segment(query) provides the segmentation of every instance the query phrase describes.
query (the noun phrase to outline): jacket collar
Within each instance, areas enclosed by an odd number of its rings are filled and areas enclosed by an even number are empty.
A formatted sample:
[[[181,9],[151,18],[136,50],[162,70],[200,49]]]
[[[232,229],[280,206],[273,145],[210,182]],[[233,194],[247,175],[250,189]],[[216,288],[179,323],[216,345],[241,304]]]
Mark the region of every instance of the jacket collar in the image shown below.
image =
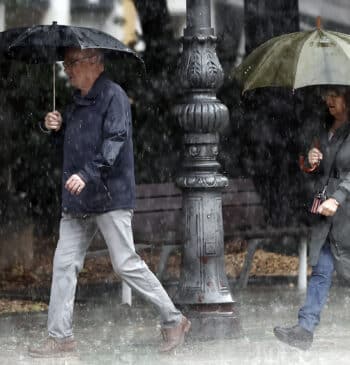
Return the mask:
[[[333,139],[335,141],[342,137],[342,136],[346,136],[350,131],[350,124],[349,122],[345,122],[344,124],[335,131]]]
[[[98,77],[89,91],[87,95],[83,96],[81,94],[79,90],[75,90],[74,94],[73,95],[73,100],[76,105],[83,106],[87,106],[95,104],[97,96],[100,94],[104,87],[107,77],[103,71]]]

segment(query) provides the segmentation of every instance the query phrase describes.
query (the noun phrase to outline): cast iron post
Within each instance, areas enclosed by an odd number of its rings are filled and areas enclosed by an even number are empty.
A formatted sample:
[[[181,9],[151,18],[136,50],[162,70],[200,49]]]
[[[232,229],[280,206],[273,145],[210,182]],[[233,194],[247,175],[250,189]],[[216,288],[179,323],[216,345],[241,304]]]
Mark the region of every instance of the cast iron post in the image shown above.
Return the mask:
[[[240,324],[237,310],[229,289],[225,272],[224,257],[222,206],[222,191],[228,184],[228,179],[219,172],[220,165],[216,159],[218,153],[219,131],[229,124],[228,108],[216,98],[216,91],[223,82],[223,72],[216,53],[216,39],[211,23],[210,0],[187,0],[187,26],[184,31],[183,46],[179,75],[184,92],[184,99],[175,106],[174,112],[178,122],[184,131],[184,159],[181,172],[176,181],[183,192],[184,242],[183,262],[178,293],[175,300],[178,306],[183,308],[192,321],[192,336],[196,338],[219,338],[237,336],[240,331]]]

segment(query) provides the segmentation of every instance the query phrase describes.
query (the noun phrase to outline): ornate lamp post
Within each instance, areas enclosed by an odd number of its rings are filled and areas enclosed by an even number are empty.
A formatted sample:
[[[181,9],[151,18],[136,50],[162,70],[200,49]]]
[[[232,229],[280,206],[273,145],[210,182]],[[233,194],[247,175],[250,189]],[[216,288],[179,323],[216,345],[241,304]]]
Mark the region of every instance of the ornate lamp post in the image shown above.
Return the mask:
[[[196,338],[214,338],[231,337],[239,334],[240,328],[238,313],[229,289],[224,264],[224,253],[221,191],[229,184],[227,178],[219,173],[220,164],[216,160],[218,152],[219,137],[218,132],[228,124],[229,118],[227,107],[216,98],[216,91],[223,82],[223,72],[216,54],[216,38],[211,27],[210,0],[187,0],[187,26],[184,32],[182,57],[179,72],[184,94],[183,101],[175,106],[174,113],[184,132],[184,160],[181,173],[177,178],[177,185],[183,190],[184,238],[184,255],[179,290],[174,302],[184,309],[192,321],[192,335]]]

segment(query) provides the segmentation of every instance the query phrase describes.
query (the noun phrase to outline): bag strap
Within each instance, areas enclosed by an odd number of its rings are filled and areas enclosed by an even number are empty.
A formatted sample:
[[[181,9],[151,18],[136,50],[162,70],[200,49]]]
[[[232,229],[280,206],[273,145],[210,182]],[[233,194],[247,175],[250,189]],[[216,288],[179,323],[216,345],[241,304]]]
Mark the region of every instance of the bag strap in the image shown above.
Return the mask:
[[[335,167],[335,162],[337,155],[345,141],[348,137],[350,133],[350,127],[348,127],[345,135],[338,147],[334,155],[334,157],[330,168],[329,173],[325,186],[324,191],[325,191],[327,187],[332,173]]]

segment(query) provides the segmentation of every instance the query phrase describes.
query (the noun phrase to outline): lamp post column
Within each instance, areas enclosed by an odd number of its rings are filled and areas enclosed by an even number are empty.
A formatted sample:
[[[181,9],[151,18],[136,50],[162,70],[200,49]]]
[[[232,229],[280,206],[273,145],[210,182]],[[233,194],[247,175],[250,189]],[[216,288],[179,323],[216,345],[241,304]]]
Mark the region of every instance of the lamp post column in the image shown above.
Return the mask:
[[[226,127],[229,122],[228,108],[216,98],[216,91],[223,83],[223,72],[216,53],[216,39],[211,23],[210,0],[186,0],[187,17],[183,40],[183,50],[179,71],[179,75],[184,93],[183,99],[173,109],[178,122],[185,133],[183,138],[184,156],[181,172],[176,180],[177,184],[183,191],[184,245],[183,262],[178,293],[175,299],[176,304],[183,308],[192,322],[192,337],[209,339],[237,336],[240,332],[240,323],[237,309],[229,288],[225,271],[222,208],[222,191],[228,184],[228,179],[219,172],[220,165],[217,161],[219,138],[219,132]]]

